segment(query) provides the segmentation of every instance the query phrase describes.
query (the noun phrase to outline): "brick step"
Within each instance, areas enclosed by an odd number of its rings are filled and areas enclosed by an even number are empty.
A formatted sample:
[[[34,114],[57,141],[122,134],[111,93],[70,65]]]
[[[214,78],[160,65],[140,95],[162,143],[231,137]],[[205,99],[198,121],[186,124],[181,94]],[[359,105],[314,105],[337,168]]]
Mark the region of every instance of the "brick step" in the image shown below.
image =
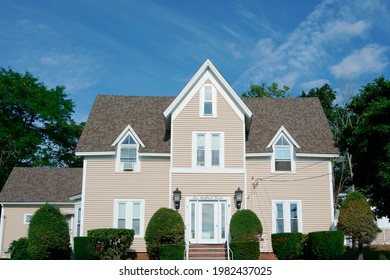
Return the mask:
[[[192,260],[223,260],[227,259],[227,250],[226,245],[222,244],[191,244],[189,248],[189,259]]]

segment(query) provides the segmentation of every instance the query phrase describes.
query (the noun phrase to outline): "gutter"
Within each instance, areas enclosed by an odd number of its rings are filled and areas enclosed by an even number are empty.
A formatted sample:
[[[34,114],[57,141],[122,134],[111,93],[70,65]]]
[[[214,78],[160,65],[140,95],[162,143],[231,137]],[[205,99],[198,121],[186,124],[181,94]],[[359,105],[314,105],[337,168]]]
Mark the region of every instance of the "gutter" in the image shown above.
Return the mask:
[[[0,224],[0,258],[3,254],[3,240],[4,230],[5,214],[5,210],[3,202],[0,206],[1,213]]]

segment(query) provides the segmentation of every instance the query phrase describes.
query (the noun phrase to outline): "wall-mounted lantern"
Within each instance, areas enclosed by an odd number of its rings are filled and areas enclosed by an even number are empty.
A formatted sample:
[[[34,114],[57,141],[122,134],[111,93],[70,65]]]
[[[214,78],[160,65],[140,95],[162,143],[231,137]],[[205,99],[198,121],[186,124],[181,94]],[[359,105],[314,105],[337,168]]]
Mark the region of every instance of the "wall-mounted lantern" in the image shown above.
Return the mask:
[[[243,192],[238,186],[238,188],[235,192],[235,199],[236,203],[236,207],[239,211],[241,209],[241,205],[243,196]]]
[[[175,207],[176,210],[180,209],[181,192],[178,188],[177,188],[175,189],[177,190],[173,191],[173,199]]]

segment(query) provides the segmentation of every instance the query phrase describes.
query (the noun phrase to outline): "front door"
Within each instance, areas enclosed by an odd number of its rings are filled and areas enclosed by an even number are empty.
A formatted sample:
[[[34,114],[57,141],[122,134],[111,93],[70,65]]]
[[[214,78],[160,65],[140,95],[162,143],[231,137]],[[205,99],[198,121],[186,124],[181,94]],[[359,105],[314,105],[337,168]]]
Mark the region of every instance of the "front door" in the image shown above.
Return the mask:
[[[226,242],[228,231],[228,217],[230,217],[230,204],[227,199],[209,199],[190,199],[187,205],[187,231],[189,228],[189,241],[192,243],[208,243],[217,244]]]

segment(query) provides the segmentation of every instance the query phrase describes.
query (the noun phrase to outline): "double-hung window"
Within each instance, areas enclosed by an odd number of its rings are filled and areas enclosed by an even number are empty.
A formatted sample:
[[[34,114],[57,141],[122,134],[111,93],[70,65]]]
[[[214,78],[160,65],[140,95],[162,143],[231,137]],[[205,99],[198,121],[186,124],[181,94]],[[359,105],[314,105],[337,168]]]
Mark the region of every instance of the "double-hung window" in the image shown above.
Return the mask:
[[[272,201],[273,231],[274,233],[295,232],[302,232],[302,217],[301,201],[292,201],[289,200],[285,201]]]
[[[292,147],[291,145],[283,135],[281,135],[279,139],[276,142],[274,146],[274,165],[275,171],[292,171]]]
[[[123,171],[133,171],[136,169],[137,165],[137,160],[138,146],[133,138],[129,133],[124,139],[119,146],[119,150],[120,170]]]
[[[201,97],[200,112],[200,116],[205,117],[215,117],[216,115],[216,93],[214,88],[211,84],[207,85],[207,83],[203,88]]]
[[[144,233],[144,200],[118,200],[120,199],[114,201],[114,228],[124,228],[133,229],[135,232],[135,236],[142,237]]]
[[[219,132],[194,132],[193,137],[193,167],[223,167],[223,133]]]

